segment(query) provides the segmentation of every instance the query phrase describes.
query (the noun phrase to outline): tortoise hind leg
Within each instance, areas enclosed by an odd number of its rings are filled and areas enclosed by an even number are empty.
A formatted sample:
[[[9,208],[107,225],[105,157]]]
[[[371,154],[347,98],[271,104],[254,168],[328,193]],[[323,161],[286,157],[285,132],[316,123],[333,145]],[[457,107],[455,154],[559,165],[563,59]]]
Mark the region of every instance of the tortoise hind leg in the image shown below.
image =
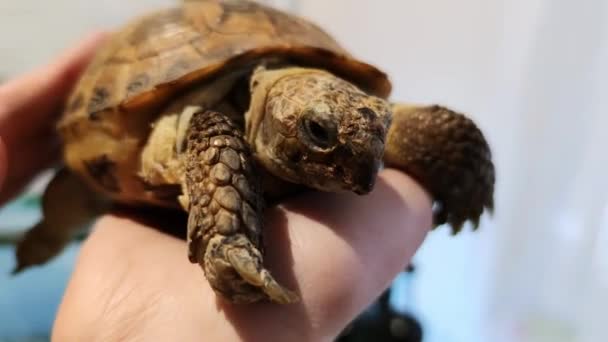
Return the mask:
[[[96,195],[79,179],[65,169],[58,171],[48,185],[42,197],[42,219],[35,226],[28,230],[16,246],[16,254],[17,264],[12,274],[17,274],[32,266],[44,264],[59,254],[72,238],[74,234],[91,222],[102,210],[102,203]]]
[[[258,179],[252,166],[252,157],[240,131],[227,115],[214,111],[199,111],[193,114],[189,122],[186,138],[185,163],[185,186],[189,200],[188,240],[190,261],[201,265],[210,284],[214,290],[235,303],[247,303],[267,299],[282,303],[295,302],[298,298],[295,294],[280,285],[263,266],[262,233],[262,197]]]
[[[387,137],[384,160],[385,166],[400,169],[418,181],[432,196],[438,206],[434,214],[434,225],[449,223],[454,234],[458,233],[466,221],[470,220],[476,229],[484,209],[492,210],[495,175],[490,149],[482,133],[472,121],[463,115],[446,108],[438,106],[416,106],[396,103],[393,107],[393,121]]]

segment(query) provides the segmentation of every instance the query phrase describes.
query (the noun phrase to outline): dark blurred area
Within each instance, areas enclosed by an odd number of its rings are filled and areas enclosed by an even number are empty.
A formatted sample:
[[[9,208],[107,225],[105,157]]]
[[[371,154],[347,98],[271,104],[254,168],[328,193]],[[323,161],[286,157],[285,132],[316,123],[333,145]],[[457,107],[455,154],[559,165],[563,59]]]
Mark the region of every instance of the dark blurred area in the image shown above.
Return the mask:
[[[423,339],[423,329],[421,324],[415,316],[407,310],[397,310],[391,305],[390,298],[394,290],[392,287],[384,291],[381,296],[344,330],[336,342],[366,342],[375,341],[398,342],[421,342]],[[415,276],[415,267],[411,265],[404,271],[410,279]],[[409,288],[402,288],[399,290],[409,292]],[[407,284],[411,284],[411,280]]]

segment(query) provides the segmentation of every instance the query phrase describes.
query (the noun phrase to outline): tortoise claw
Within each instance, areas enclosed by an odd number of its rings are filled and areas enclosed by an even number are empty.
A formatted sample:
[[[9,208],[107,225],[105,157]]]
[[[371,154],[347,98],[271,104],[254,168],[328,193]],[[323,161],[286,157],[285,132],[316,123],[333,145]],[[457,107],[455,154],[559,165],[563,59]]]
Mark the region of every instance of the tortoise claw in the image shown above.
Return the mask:
[[[296,294],[280,285],[262,265],[262,256],[258,249],[242,234],[238,234],[228,237],[217,235],[210,240],[201,264],[212,288],[234,303],[252,303],[268,298],[277,303],[284,304],[296,303],[299,299]]]
[[[283,304],[293,303],[298,301],[298,297],[296,294],[280,285],[272,276],[269,271],[260,267],[259,261],[255,259],[255,255],[242,248],[230,250],[227,254],[228,259],[233,267],[241,276],[246,281],[250,284],[262,288],[266,295],[267,295],[274,301]]]

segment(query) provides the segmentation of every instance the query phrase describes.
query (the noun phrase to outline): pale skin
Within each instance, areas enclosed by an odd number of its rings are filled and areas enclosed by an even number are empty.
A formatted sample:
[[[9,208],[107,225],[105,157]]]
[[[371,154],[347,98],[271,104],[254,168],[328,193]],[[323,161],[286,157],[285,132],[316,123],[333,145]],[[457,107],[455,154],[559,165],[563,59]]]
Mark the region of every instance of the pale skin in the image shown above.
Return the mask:
[[[381,172],[376,187],[370,195],[312,193],[290,200],[279,207],[267,210],[265,229],[268,248],[265,263],[278,279],[298,291],[302,301],[293,305],[262,303],[243,306],[232,305],[218,299],[205,280],[199,266],[186,261],[186,242],[149,228],[126,217],[107,215],[98,220],[91,235],[83,245],[54,324],[53,341],[134,340],[178,340],[182,341],[259,340],[330,341],[390,284],[395,275],[406,266],[432,226],[431,199],[422,187],[402,172],[388,169]],[[101,40],[102,35],[93,35],[45,66],[0,86],[0,204],[12,198],[30,178],[59,157],[51,127],[60,107],[80,72]]]

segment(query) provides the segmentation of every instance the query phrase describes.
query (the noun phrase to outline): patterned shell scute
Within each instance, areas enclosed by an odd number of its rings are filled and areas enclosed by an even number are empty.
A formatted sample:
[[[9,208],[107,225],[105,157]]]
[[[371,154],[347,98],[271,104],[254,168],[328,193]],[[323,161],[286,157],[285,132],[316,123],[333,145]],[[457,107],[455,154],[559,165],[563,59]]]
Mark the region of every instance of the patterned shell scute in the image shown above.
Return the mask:
[[[231,68],[252,67],[255,61],[266,56],[300,64],[324,67],[356,83],[361,87],[379,96],[388,96],[391,86],[385,74],[371,65],[355,60],[331,37],[317,26],[305,20],[250,1],[222,0],[184,1],[179,7],[158,11],[133,21],[113,36],[97,55],[81,79],[67,106],[64,121],[84,117],[96,121],[106,112],[115,112],[118,107],[121,112],[152,111],[170,100],[173,94],[194,83],[210,79],[219,72],[228,72]]]

